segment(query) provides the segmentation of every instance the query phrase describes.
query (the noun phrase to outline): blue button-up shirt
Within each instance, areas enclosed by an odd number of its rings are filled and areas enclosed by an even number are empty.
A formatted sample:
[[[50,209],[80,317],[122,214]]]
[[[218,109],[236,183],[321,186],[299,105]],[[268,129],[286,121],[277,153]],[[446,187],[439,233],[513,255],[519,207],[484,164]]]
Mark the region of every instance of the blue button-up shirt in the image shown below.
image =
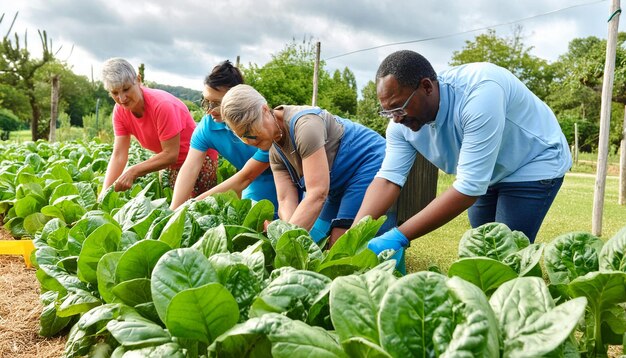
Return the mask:
[[[464,195],[477,196],[485,194],[489,185],[501,182],[513,182],[532,181],[562,177],[571,166],[572,162],[568,144],[551,109],[537,97],[517,78],[507,70],[489,63],[475,63],[455,67],[440,74],[438,80],[440,100],[438,112],[434,121],[425,125],[417,133],[401,124],[390,121],[386,134],[387,142],[385,159],[377,175],[403,187],[418,152],[440,169],[449,174],[457,174],[453,187]]]

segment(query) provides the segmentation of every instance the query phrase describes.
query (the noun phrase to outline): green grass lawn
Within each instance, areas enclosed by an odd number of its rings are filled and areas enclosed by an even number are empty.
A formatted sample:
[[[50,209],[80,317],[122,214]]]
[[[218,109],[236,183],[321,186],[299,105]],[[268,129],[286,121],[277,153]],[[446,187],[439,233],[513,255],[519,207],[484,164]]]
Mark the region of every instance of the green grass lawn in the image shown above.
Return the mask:
[[[83,128],[77,127],[71,127],[67,128],[59,128],[56,133],[58,141],[63,141],[70,140],[79,139],[83,138]],[[32,140],[32,135],[30,130],[21,130],[19,131],[14,131],[10,132],[9,137],[9,141],[20,143]]]
[[[563,185],[545,219],[535,242],[548,242],[562,234],[574,231],[580,231],[591,232],[591,222],[595,180],[595,176],[574,173],[566,175]],[[412,241],[407,253],[407,272],[422,271],[433,265],[438,266],[443,272],[447,272],[448,268],[458,257],[457,251],[459,241],[464,232],[471,228],[466,212],[447,224],[427,235]],[[602,232],[601,236],[605,241],[612,237],[618,230],[626,225],[626,206],[617,205],[618,193],[618,181],[616,177],[608,177],[606,183]],[[453,176],[440,173],[438,184],[438,194],[449,187],[453,181]]]

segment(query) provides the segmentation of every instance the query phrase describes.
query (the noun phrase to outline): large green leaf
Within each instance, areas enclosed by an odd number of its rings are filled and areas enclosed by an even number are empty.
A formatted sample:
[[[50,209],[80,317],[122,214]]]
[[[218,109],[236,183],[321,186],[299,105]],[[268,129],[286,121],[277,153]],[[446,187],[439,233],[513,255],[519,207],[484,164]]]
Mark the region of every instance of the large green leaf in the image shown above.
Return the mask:
[[[344,233],[335,243],[331,248],[328,254],[323,261],[324,263],[344,258],[355,256],[366,249],[369,241],[376,236],[377,232],[384,223],[386,219],[385,215],[379,218],[380,219],[375,220],[368,216],[362,219],[355,225]]]
[[[44,226],[50,218],[41,213],[34,213],[25,217],[23,225],[25,230],[33,237],[38,231],[42,230]]]
[[[583,232],[573,232],[559,236],[547,244],[544,253],[544,262],[550,283],[554,285],[563,284],[567,284],[576,278],[598,270],[599,266],[598,255],[603,245],[603,241],[597,237],[589,233]]]
[[[115,273],[115,278],[117,283],[137,278],[150,278],[154,267],[162,255],[171,250],[170,246],[162,241],[148,240],[140,240],[127,249],[119,260]]]
[[[207,259],[199,251],[189,248],[170,250],[162,256],[157,263],[152,273],[151,280],[152,284],[151,289],[152,297],[157,311],[161,320],[165,321],[168,306],[173,297],[180,292],[186,289],[199,287],[211,283],[218,282],[218,277],[216,272]]]
[[[379,263],[377,255],[372,250],[364,250],[353,256],[348,256],[338,259],[330,261],[327,261],[315,268],[316,271],[332,279],[341,276],[348,275],[374,267]]]
[[[304,246],[304,240],[311,240],[306,231],[302,230],[306,235],[299,235],[301,230],[294,230],[284,233],[276,243],[275,249],[276,253],[274,261],[274,268],[287,267],[292,267],[296,269],[306,269],[308,260],[308,256],[306,248]]]
[[[96,206],[97,202],[97,197],[91,184],[86,182],[78,182],[73,185],[78,189],[79,195],[78,201],[82,206],[88,210],[92,209]]]
[[[624,227],[609,240],[605,243],[600,252],[599,257],[600,258],[599,267],[601,271],[611,271],[613,270],[626,272],[626,227]]]
[[[87,291],[78,289],[69,290],[67,296],[63,297],[61,303],[57,309],[57,315],[60,317],[67,317],[84,313],[97,306],[102,305],[102,301]]]
[[[267,236],[271,243],[274,248],[276,243],[285,232],[292,230],[302,230],[302,228],[279,219],[273,221],[268,225],[267,230]]]
[[[67,224],[73,223],[77,221],[86,213],[86,209],[81,205],[77,201],[79,195],[62,196],[56,200],[50,205],[46,206],[42,208],[41,212],[49,216],[62,218]],[[58,216],[59,212],[63,217]]]
[[[507,257],[504,261],[507,265],[514,269],[520,276],[528,276],[543,277],[543,273],[541,269],[540,263],[543,252],[544,244],[533,243],[513,254]]]
[[[502,262],[505,258],[519,249],[518,244],[519,237],[512,232],[505,224],[497,223],[488,223],[472,229],[465,232],[459,243],[459,258],[482,256],[491,258]]]
[[[177,210],[170,218],[167,223],[163,228],[159,237],[159,240],[168,244],[172,248],[179,248],[185,229],[185,223],[187,208],[185,207],[180,210]]]
[[[203,253],[206,258],[219,253],[229,253],[229,242],[226,231],[224,225],[220,225],[213,228],[208,229],[205,234],[191,247]]]
[[[73,181],[72,177],[68,170],[62,165],[64,164],[56,164],[51,167],[50,170],[54,177],[61,180],[65,183],[72,183]]]
[[[493,259],[484,257],[469,257],[462,258],[454,262],[449,268],[448,273],[449,277],[457,276],[479,287],[485,294],[490,294],[504,282],[517,278],[518,274],[510,267],[503,263]]]
[[[568,292],[571,297],[583,297],[587,298],[588,304],[588,310],[586,320],[587,324],[584,344],[588,353],[593,355],[598,354],[606,355],[605,341],[606,337],[603,336],[602,323],[602,318],[605,317],[605,312],[612,310],[618,304],[626,302],[626,273],[621,271],[605,271],[603,272],[592,272],[574,279],[568,286]]]
[[[138,236],[144,238],[147,234],[150,228],[155,221],[160,221],[161,218],[168,216],[171,212],[158,209],[154,209],[146,216],[138,220],[129,227],[128,230],[135,232]]]
[[[106,328],[117,341],[124,346],[132,349],[133,347],[140,348],[148,346],[153,346],[172,342],[170,334],[160,326],[158,324],[145,320],[127,320],[123,321],[117,320],[111,320],[106,324]]]
[[[247,318],[247,312],[253,300],[261,290],[261,279],[251,269],[247,264],[243,256],[238,253],[228,254],[216,254],[210,257],[209,261],[216,271],[219,277],[219,281],[234,297],[239,307],[241,318]],[[260,254],[262,258],[262,253],[258,253]]]
[[[39,335],[46,337],[51,337],[56,334],[69,324],[71,317],[59,317],[57,314],[57,299],[60,293],[52,291],[48,291],[41,295],[41,301],[44,306],[39,319],[40,324],[39,329]]]
[[[318,327],[312,327],[301,321],[293,320],[279,314],[270,313],[260,317],[251,319],[234,327],[216,339],[209,349],[210,356],[237,357],[268,357],[283,358],[306,357],[347,357],[339,345],[328,332]]]
[[[178,337],[198,340],[205,343],[210,344],[220,335],[235,325],[239,318],[239,309],[236,300],[225,287],[218,283],[213,283],[196,288],[187,289],[175,295],[168,306],[165,323],[170,332]]]
[[[383,348],[372,342],[364,338],[360,337],[354,337],[341,342],[344,349],[348,356],[352,358],[392,358]]]
[[[105,254],[102,256],[97,265],[96,275],[97,277],[98,290],[103,300],[107,303],[112,303],[116,301],[116,298],[111,289],[116,285],[115,272],[119,261],[124,252],[116,251]]]
[[[40,212],[41,208],[46,204],[39,200],[33,195],[28,195],[20,199],[16,200],[14,205],[16,217],[24,218],[32,214]]]
[[[246,215],[243,221],[242,225],[251,229],[257,232],[261,232],[264,231],[264,225],[265,221],[272,221],[274,217],[274,213],[275,209],[273,203],[266,199],[264,199],[259,201],[254,204]]]
[[[46,243],[48,245],[58,250],[64,249],[66,244],[69,233],[69,229],[63,221],[57,218],[55,218],[46,222],[46,223],[42,229],[39,239]]]
[[[306,320],[310,308],[318,301],[328,294],[330,287],[331,280],[327,277],[314,272],[303,270],[296,270],[292,268],[284,268],[281,270],[275,270],[273,274],[279,274],[279,276],[273,279],[266,288],[261,291],[253,303],[250,309],[249,317],[257,317],[272,312],[277,313],[281,313],[293,319]]]
[[[121,235],[120,229],[115,225],[110,223],[106,223],[95,230],[87,237],[83,243],[81,251],[78,260],[78,277],[85,282],[97,283],[97,265],[102,256],[106,254],[117,250]]]
[[[430,272],[419,272],[405,276],[394,283],[387,291],[382,301],[379,313],[379,331],[381,346],[393,357],[416,357],[445,355],[456,356],[490,357],[497,356],[498,349],[497,338],[497,326],[485,295],[477,287],[457,278],[447,279],[441,274]],[[458,311],[457,306],[464,310]]]
[[[112,293],[124,303],[130,306],[135,306],[141,304],[152,302],[151,291],[151,283],[149,278],[136,278],[121,282],[112,288]]]
[[[111,356],[111,358],[126,357],[157,357],[180,358],[188,357],[182,347],[175,343],[165,343],[159,345],[133,349],[128,349],[123,346],[117,347]]]
[[[447,357],[496,357],[499,353],[498,323],[485,294],[476,286],[455,276],[447,280],[446,284],[449,290],[450,297],[453,302],[456,325],[450,335],[446,332],[435,332],[433,339],[437,351],[443,352],[440,356]]]
[[[561,346],[568,338],[584,314],[587,301],[582,297],[568,301],[555,308],[548,288],[542,278],[532,277],[523,277],[505,283],[499,287],[490,299],[490,303],[499,322],[503,345],[503,355],[513,357],[539,357],[549,354],[562,354]]]
[[[341,341],[354,337],[362,337],[378,344],[379,340],[378,329],[378,314],[382,299],[389,286],[394,283],[393,266],[383,263],[378,267],[360,275],[352,275],[340,277],[333,280],[330,289],[330,312],[333,325]]]
[[[77,199],[80,194],[78,188],[74,186],[72,182],[66,182],[55,187],[50,196],[49,201],[50,204],[54,203],[59,198],[68,196],[73,195],[77,195]]]

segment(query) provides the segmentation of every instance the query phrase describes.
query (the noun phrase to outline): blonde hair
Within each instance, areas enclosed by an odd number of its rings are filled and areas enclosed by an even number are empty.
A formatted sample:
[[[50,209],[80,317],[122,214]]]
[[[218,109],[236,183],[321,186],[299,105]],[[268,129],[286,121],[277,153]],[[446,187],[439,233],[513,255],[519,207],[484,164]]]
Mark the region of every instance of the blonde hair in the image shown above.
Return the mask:
[[[266,99],[257,91],[252,86],[241,84],[230,89],[223,98],[221,104],[221,114],[222,118],[232,130],[239,132],[243,132],[257,126],[262,117],[263,111],[263,105],[267,104]]]
[[[119,57],[117,58],[110,58],[104,62],[102,72],[102,79],[104,87],[108,92],[114,89],[119,88],[127,84],[134,84],[137,79],[137,75],[132,65],[124,59]]]

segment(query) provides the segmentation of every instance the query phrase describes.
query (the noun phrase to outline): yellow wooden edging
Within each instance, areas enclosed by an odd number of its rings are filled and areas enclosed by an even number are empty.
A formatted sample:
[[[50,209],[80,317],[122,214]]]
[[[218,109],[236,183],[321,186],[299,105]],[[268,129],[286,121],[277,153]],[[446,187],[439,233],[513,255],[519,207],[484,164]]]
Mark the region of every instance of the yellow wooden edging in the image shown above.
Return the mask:
[[[0,254],[18,255],[22,255],[24,259],[26,265],[29,269],[31,267],[31,263],[30,258],[31,253],[34,249],[34,245],[32,240],[0,240]]]

